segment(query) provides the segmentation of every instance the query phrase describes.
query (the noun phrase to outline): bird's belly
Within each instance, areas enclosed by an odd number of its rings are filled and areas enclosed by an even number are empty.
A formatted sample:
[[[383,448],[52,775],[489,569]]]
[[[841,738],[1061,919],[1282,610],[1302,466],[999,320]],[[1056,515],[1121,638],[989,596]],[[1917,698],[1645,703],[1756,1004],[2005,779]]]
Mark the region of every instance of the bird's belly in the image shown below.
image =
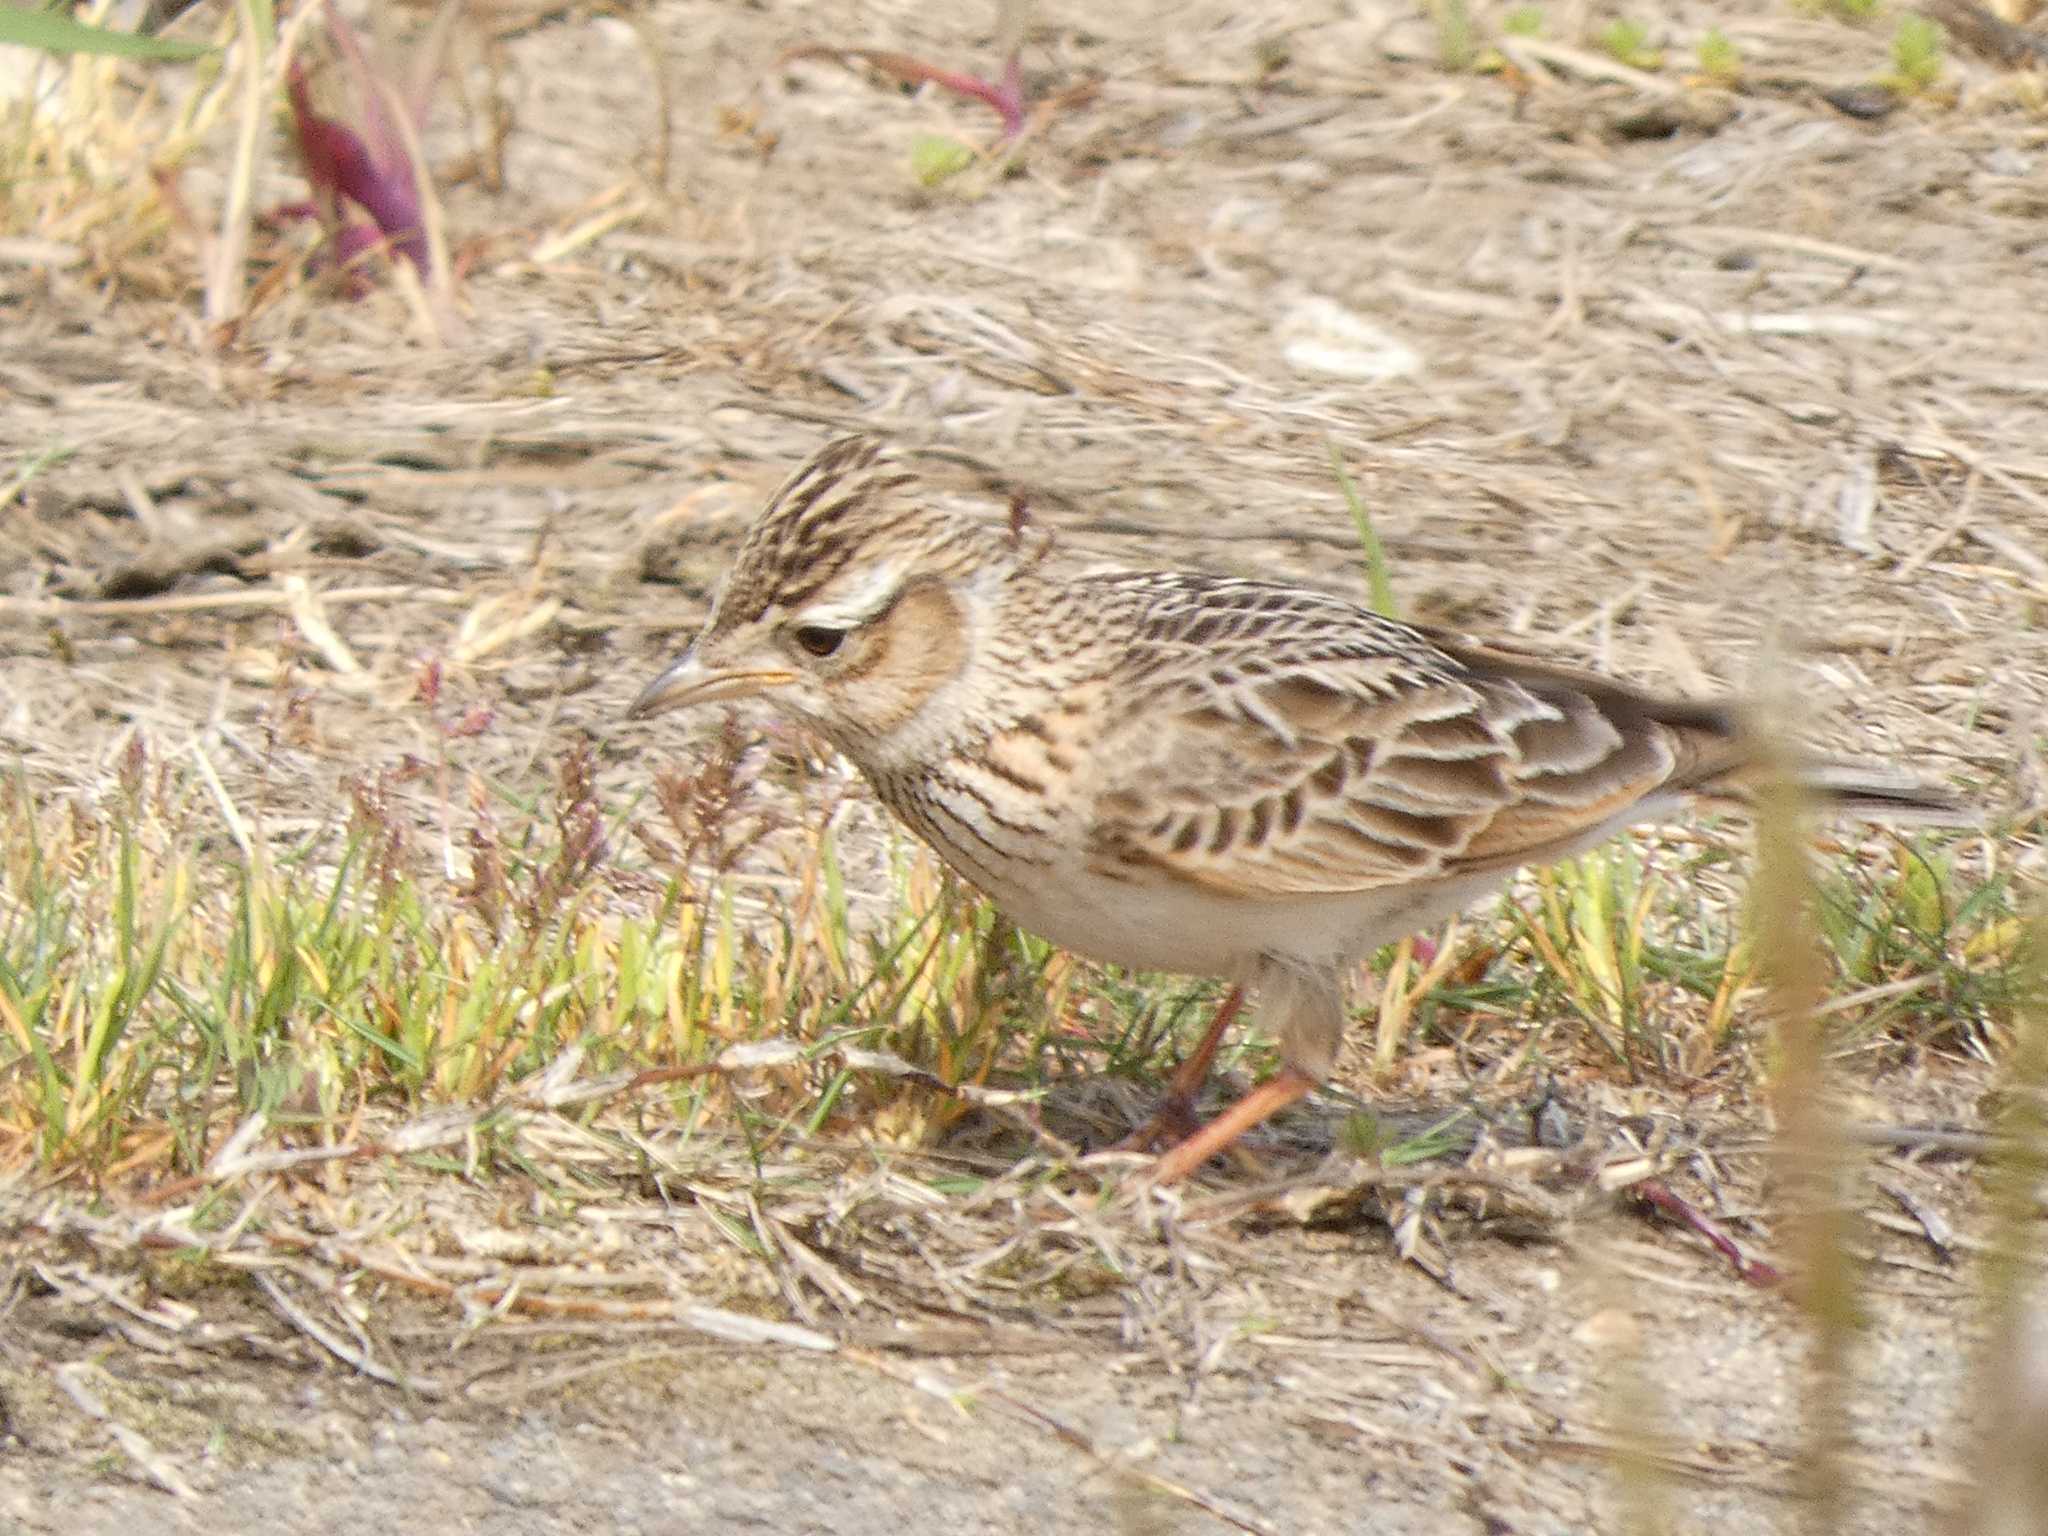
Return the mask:
[[[1499,877],[1270,900],[1245,900],[1186,886],[1153,885],[1112,879],[1084,869],[1023,872],[981,882],[986,893],[1017,925],[1075,953],[1130,968],[1243,979],[1263,956],[1288,957],[1313,967],[1368,957],[1373,949],[1452,915],[1499,883]]]
[[[1237,976],[1259,952],[1240,926],[1229,921],[1228,902],[1192,899],[1184,892],[1139,888],[1090,873],[1070,871],[1037,879],[990,881],[987,895],[1019,926],[1077,954],[1129,968],[1221,977]]]
[[[889,794],[893,809],[957,872],[973,884],[1018,926],[1075,953],[1128,968],[1220,977],[1240,976],[1261,952],[1257,939],[1238,922],[1243,904],[1195,887],[1113,879],[1089,868],[1081,858],[1061,848],[1068,835],[1056,826],[1032,836],[973,815],[952,796]]]
[[[1376,888],[1269,897],[1241,896],[1146,871],[1118,878],[1090,865],[1059,827],[1021,836],[1018,828],[971,818],[945,796],[899,797],[894,807],[933,848],[1022,928],[1079,954],[1125,967],[1245,980],[1266,956],[1290,960],[1312,968],[1340,966],[1368,956],[1379,946],[1442,920],[1503,883],[1504,872],[1387,885]]]

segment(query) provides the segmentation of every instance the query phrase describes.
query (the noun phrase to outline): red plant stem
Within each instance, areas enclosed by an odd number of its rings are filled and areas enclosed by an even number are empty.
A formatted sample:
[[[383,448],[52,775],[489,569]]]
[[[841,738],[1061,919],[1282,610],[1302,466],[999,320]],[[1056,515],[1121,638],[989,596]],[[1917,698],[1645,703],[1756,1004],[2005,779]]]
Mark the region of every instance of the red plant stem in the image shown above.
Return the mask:
[[[1782,1274],[1769,1263],[1748,1257],[1737,1243],[1716,1223],[1673,1191],[1661,1180],[1651,1179],[1635,1185],[1631,1193],[1645,1205],[1670,1217],[1699,1234],[1717,1251],[1729,1260],[1737,1276],[1747,1283],[1761,1287],[1776,1286],[1782,1282]]]

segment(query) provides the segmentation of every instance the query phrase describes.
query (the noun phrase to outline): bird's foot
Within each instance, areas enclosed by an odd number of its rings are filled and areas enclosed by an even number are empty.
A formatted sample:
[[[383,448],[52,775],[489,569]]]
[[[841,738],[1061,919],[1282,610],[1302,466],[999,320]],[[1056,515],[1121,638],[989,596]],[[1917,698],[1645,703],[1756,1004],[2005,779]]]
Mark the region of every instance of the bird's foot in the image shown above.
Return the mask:
[[[1250,1092],[1223,1113],[1177,1143],[1157,1160],[1148,1180],[1155,1186],[1179,1182],[1218,1154],[1232,1147],[1244,1133],[1310,1093],[1318,1080],[1289,1066]]]
[[[1200,1130],[1201,1122],[1191,1095],[1170,1090],[1160,1101],[1151,1116],[1128,1135],[1107,1149],[1116,1152],[1155,1152],[1186,1140]]]

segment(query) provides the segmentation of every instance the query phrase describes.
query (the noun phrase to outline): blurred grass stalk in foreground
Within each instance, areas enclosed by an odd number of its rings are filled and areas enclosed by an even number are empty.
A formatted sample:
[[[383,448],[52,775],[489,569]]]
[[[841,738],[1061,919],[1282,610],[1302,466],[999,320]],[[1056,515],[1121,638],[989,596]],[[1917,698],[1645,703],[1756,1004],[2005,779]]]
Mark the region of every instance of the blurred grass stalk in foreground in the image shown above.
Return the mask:
[[[2022,967],[2021,1005],[2017,1012],[1994,1123],[1998,1141],[1988,1172],[1990,1227],[1980,1290],[1984,1313],[1982,1358],[1978,1368],[1982,1422],[1963,1518],[1956,1527],[1962,1536],[2014,1536],[2048,1529],[2048,1278],[2042,1226],[2048,1191],[2048,900],[2031,914]]]
[[[1796,1470],[1809,1528],[1832,1536],[1851,1507],[1846,1461],[1853,1444],[1850,1414],[1855,1338],[1862,1323],[1852,1251],[1851,1157],[1828,1071],[1822,1007],[1827,983],[1811,915],[1818,893],[1807,861],[1807,800],[1798,786],[1787,732],[1770,719],[1763,737],[1767,775],[1756,796],[1756,868],[1751,903],[1760,966],[1766,981],[1775,1045],[1768,1099],[1776,1126],[1794,1294],[1813,1331],[1802,1400],[1807,1439]]]

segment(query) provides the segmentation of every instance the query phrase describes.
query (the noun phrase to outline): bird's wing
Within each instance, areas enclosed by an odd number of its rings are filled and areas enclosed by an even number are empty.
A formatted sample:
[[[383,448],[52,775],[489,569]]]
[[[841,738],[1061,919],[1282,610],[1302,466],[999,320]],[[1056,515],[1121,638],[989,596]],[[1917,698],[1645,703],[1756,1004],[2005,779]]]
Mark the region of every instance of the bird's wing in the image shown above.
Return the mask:
[[[1148,870],[1244,900],[1345,892],[1477,875],[1563,855],[1650,795],[1702,786],[1742,761],[1730,716],[1714,707],[1658,702],[1598,676],[1557,668],[1384,619],[1345,601],[1296,588],[1216,577],[1117,576],[1139,618],[1137,637],[1110,691],[1129,705],[1098,763],[1090,855],[1097,868],[1129,877]]]

